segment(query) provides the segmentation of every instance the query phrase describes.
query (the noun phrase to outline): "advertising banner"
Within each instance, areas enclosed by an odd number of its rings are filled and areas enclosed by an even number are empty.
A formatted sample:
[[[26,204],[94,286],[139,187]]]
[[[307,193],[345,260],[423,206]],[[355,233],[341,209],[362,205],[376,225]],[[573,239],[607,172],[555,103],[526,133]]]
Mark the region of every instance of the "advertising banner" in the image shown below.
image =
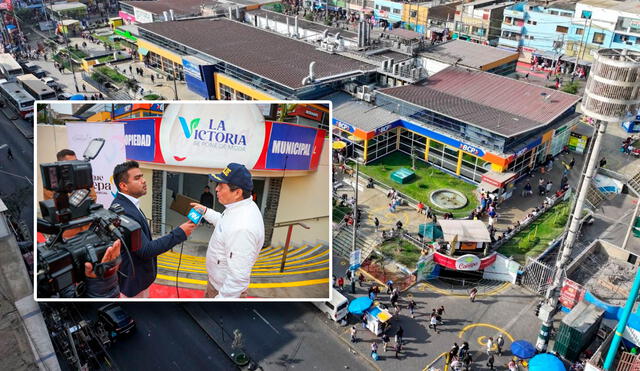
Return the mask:
[[[569,279],[565,279],[563,285],[561,289],[559,301],[565,308],[571,309],[579,302],[583,299],[585,292],[584,287],[577,283]]]
[[[143,10],[138,8],[134,7],[134,16],[137,23],[152,23],[153,21],[153,17],[152,13]]]
[[[433,260],[438,264],[447,268],[464,271],[471,271],[482,270],[492,265],[496,260],[497,253],[494,253],[489,256],[482,258],[482,259],[475,255],[471,254],[456,257],[448,256],[437,252],[433,254]]]
[[[315,143],[318,130],[314,128],[273,122],[271,123],[267,122],[267,126],[271,124],[271,130],[265,169],[276,169],[305,170],[310,168],[313,152],[316,148]],[[321,143],[318,149],[322,150]]]
[[[132,160],[150,162],[163,162],[161,153],[157,144],[157,134],[160,128],[161,118],[142,118],[118,120],[124,123],[126,156],[127,160]]]
[[[80,160],[90,141],[95,138],[101,138],[105,139],[105,143],[97,158],[91,161],[94,186],[97,196],[97,202],[108,208],[117,193],[117,190],[112,179],[113,170],[115,165],[125,161],[125,139],[124,124],[118,123],[66,123],[69,148],[75,152]]]
[[[355,249],[357,250],[352,251],[350,255],[350,265],[349,269],[353,271],[357,270],[361,265],[361,250],[359,249]]]
[[[483,273],[483,278],[485,279],[509,282],[515,283],[520,265],[515,261],[500,254],[495,254],[496,258],[494,264],[486,267]]]

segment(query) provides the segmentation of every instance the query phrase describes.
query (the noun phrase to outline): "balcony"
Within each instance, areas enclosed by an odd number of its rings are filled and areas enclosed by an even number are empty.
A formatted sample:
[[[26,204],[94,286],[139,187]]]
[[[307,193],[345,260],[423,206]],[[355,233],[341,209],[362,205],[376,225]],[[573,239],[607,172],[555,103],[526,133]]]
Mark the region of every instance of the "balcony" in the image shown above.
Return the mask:
[[[520,25],[516,25],[509,23],[505,23],[503,22],[501,26],[501,30],[520,32],[518,33],[522,32],[524,25],[524,23]]]
[[[523,11],[519,11],[515,10],[505,9],[504,12],[504,16],[506,17],[510,17],[524,19],[525,17],[525,15]]]

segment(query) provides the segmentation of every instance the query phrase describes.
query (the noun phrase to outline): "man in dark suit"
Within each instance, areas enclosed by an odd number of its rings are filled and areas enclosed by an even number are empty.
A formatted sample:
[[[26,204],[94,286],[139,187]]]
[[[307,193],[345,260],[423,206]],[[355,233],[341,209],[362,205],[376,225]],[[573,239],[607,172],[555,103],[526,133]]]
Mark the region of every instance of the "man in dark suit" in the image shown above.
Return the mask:
[[[112,204],[118,204],[123,207],[127,216],[132,218],[142,226],[142,241],[141,248],[130,254],[122,253],[122,264],[119,269],[119,284],[122,297],[128,297],[145,298],[149,297],[149,287],[155,281],[157,273],[157,256],[169,250],[174,246],[185,241],[195,228],[195,224],[189,221],[183,224],[166,235],[157,239],[153,240],[146,218],[140,209],[139,198],[147,194],[147,185],[137,161],[129,161],[115,166],[113,177],[118,193]]]

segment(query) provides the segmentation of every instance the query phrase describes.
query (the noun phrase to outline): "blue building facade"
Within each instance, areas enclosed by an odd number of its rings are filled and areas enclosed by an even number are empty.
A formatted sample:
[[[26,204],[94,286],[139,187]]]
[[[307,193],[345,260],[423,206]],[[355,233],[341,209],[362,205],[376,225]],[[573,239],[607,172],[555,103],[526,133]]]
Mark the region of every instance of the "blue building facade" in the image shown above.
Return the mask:
[[[575,9],[575,4],[564,2],[549,4],[545,9],[544,5],[521,2],[505,9],[499,42],[497,46],[512,49],[519,50],[527,58],[534,54],[541,55],[551,58],[557,58],[563,54],[565,46],[571,35],[572,20]]]
[[[399,2],[387,0],[374,0],[374,13],[375,19],[379,20],[385,20],[391,25],[394,23],[402,21],[403,2]]]

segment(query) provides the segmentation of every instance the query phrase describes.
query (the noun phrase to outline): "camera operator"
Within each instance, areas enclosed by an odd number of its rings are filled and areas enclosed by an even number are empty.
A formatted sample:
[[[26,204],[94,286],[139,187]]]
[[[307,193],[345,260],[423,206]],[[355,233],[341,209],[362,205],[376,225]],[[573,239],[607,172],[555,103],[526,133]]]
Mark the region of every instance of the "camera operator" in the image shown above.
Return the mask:
[[[128,254],[123,254],[119,277],[119,284],[122,297],[149,298],[149,288],[156,278],[157,274],[157,256],[169,250],[174,246],[185,241],[196,227],[194,223],[189,221],[181,225],[163,237],[153,240],[147,220],[140,207],[139,198],[147,194],[147,186],[142,172],[139,168],[139,164],[135,161],[128,161],[117,165],[114,169],[113,178],[119,192],[111,205],[119,204],[124,210],[124,214],[139,223],[142,228],[142,245],[139,250],[132,252],[130,259]]]

